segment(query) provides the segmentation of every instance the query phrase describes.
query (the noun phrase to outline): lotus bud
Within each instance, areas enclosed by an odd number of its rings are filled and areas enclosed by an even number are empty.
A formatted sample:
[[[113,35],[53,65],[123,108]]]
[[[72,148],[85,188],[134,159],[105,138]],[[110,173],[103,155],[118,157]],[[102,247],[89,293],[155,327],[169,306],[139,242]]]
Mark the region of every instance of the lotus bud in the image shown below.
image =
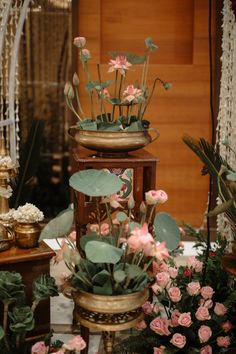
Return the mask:
[[[81,61],[86,61],[90,59],[91,57],[90,51],[87,49],[82,49],[81,54],[80,52],[80,57]]]
[[[140,206],[139,210],[140,208],[140,213],[143,214],[145,214],[147,209],[146,206],[145,202],[143,200],[140,205]]]
[[[75,95],[74,92],[74,90],[71,84],[69,84],[69,89],[68,87],[67,95],[68,99],[73,100]]]
[[[74,73],[73,78],[73,84],[74,86],[78,86],[79,84],[79,78],[77,74],[78,73]]]
[[[131,195],[128,200],[128,208],[129,210],[133,209],[135,205],[135,201],[134,200],[133,195]]]
[[[79,48],[83,48],[85,46],[86,42],[86,41],[85,37],[75,37],[74,40],[73,44],[77,47]]]
[[[66,83],[64,87],[64,95],[67,96],[69,92],[71,84],[69,83],[71,82],[66,82]]]

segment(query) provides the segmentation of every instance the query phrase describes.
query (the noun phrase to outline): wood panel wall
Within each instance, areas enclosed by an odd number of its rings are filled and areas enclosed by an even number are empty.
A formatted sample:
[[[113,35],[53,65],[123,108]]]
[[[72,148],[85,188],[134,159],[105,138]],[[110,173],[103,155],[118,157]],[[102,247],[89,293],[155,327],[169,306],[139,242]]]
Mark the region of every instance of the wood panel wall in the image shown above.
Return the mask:
[[[169,200],[161,209],[169,212],[180,221],[184,221],[197,226],[201,225],[207,204],[209,182],[207,177],[202,177],[200,171],[202,166],[199,160],[185,145],[182,141],[183,134],[187,133],[196,138],[203,137],[210,141],[211,135],[211,127],[209,97],[209,64],[208,41],[208,0],[121,0],[117,2],[106,0],[79,0],[78,13],[78,35],[86,37],[87,41],[86,47],[91,51],[92,58],[89,64],[92,77],[96,80],[96,63],[101,63],[102,79],[115,79],[111,74],[107,74],[109,56],[106,54],[111,50],[126,50],[141,54],[144,50],[144,39],[150,35],[160,48],[151,58],[148,81],[150,86],[156,76],[172,83],[173,87],[170,91],[165,91],[159,86],[155,92],[146,115],[154,127],[160,130],[160,138],[148,146],[147,150],[160,159],[157,172],[157,188],[165,190],[169,196]],[[140,77],[140,68],[136,67],[135,71],[130,71],[127,80],[134,80]],[[88,106],[85,91],[81,90],[80,94],[84,106]],[[83,75],[80,66],[78,70],[81,79]]]

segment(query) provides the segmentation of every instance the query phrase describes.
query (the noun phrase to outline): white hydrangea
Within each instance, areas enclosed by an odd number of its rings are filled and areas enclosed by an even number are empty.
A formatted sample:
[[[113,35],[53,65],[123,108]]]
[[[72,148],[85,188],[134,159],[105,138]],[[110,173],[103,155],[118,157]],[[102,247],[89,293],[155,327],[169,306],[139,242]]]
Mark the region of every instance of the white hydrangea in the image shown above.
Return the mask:
[[[24,223],[39,222],[43,220],[44,216],[43,212],[39,210],[36,206],[30,203],[26,203],[25,205],[21,206],[19,206],[13,213],[13,219],[20,223]]]
[[[12,196],[12,192],[13,192],[12,188],[9,186],[6,187],[8,188],[4,188],[0,186],[0,197],[3,197],[8,199],[9,198]]]
[[[13,219],[13,214],[15,211],[15,209],[10,209],[8,213],[4,213],[0,214],[0,220],[4,221],[8,221]]]
[[[8,168],[13,168],[14,166],[14,164],[10,156],[1,156],[0,154],[0,169],[1,167]]]

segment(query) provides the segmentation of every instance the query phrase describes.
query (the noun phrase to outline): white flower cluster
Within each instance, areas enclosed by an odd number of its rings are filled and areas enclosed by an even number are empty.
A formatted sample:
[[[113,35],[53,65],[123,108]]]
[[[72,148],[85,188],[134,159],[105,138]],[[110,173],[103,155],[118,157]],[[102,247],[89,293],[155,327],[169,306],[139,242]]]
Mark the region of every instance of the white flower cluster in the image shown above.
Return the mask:
[[[13,219],[13,214],[15,211],[15,209],[10,209],[8,213],[4,213],[0,214],[0,220],[4,221],[8,221]]]
[[[25,205],[21,206],[18,207],[13,213],[13,217],[17,222],[24,223],[39,222],[43,220],[44,216],[43,212],[39,210],[36,206],[30,203],[26,203]]]
[[[1,167],[8,168],[13,168],[14,166],[13,162],[10,156],[1,156],[0,154],[0,169]]]

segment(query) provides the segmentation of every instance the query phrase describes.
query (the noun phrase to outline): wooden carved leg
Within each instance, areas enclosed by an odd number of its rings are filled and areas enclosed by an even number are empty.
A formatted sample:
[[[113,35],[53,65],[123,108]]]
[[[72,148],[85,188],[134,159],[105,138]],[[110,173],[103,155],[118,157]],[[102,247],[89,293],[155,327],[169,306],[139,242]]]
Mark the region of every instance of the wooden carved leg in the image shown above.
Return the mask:
[[[113,349],[114,342],[115,336],[115,332],[113,331],[103,331],[102,334],[103,339],[104,351],[107,354],[111,354]]]

